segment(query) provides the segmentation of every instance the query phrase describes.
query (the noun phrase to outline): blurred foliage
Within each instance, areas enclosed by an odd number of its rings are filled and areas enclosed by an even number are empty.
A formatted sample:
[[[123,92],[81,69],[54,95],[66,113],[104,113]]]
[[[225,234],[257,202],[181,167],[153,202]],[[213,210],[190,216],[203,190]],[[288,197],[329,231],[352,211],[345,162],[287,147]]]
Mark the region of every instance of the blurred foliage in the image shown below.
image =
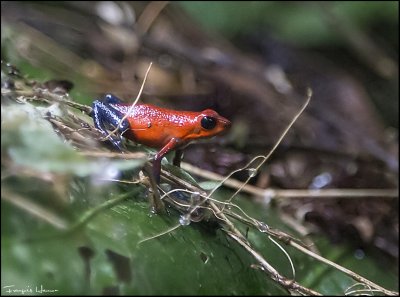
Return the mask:
[[[237,1],[228,3],[224,1],[180,1],[179,3],[206,29],[212,32],[216,31],[230,38],[255,31],[267,31],[277,38],[295,44],[303,46],[340,45],[344,42],[340,35],[327,23],[327,17],[324,11],[324,7],[329,7],[335,15],[346,18],[360,28],[367,28],[379,23],[387,23],[393,27],[393,37],[397,36],[395,28],[398,24],[398,15],[399,3],[395,1],[331,1],[325,2],[319,1],[313,2],[307,1],[294,2],[280,1]]]

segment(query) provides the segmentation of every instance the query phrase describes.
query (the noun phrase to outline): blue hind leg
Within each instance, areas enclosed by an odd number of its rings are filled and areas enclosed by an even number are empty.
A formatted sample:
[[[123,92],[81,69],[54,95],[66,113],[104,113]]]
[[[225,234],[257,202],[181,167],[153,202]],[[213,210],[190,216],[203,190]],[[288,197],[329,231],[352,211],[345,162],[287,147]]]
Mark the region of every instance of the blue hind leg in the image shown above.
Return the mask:
[[[129,129],[129,123],[126,119],[120,122],[124,115],[119,111],[109,104],[118,104],[122,102],[119,98],[111,94],[107,94],[103,100],[95,100],[92,104],[93,111],[91,115],[94,121],[95,127],[100,130],[105,137],[109,135],[107,127],[111,127],[113,131],[117,126],[120,133],[122,133]],[[108,139],[113,145],[116,149],[122,150],[121,143],[121,137],[110,136]]]

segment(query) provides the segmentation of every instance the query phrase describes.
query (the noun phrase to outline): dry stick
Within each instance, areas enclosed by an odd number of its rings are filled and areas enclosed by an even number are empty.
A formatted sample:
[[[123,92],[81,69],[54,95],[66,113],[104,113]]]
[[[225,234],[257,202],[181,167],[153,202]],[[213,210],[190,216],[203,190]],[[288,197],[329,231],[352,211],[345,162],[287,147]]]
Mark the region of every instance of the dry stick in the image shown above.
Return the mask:
[[[274,268],[258,253],[248,244],[246,243],[239,237],[235,234],[231,232],[224,230],[229,236],[237,242],[251,254],[261,265],[263,269],[262,270],[266,272],[271,278],[285,288],[290,291],[297,291],[297,292],[309,295],[318,296],[323,295],[311,289],[305,287],[293,280],[290,280],[283,276],[279,274],[279,272]]]
[[[264,189],[251,185],[247,184],[243,187],[243,182],[237,180],[229,177],[224,183],[225,186],[235,189],[242,187],[242,191],[244,192],[262,197],[275,198],[294,198],[311,197],[334,198],[345,198],[374,197],[397,198],[399,197],[398,189],[297,189],[293,190],[279,189]],[[220,181],[224,180],[224,176],[218,174],[195,166],[185,162],[181,162],[181,168],[195,175],[211,180]]]
[[[374,198],[398,198],[399,194],[397,189],[342,189],[331,189],[291,190],[280,190],[270,189],[264,190],[264,197],[270,197],[293,198],[305,197],[310,198],[320,197],[325,198],[367,198],[365,197]]]
[[[78,131],[82,129],[80,129],[78,130],[74,128],[72,128],[66,125],[61,121],[54,119],[56,118],[49,117],[47,120],[51,123],[64,135],[68,135],[68,139],[71,140],[83,142],[87,142],[87,138]]]
[[[97,157],[125,159],[143,159],[147,157],[147,154],[141,152],[127,153],[123,154],[111,152],[97,152],[85,151],[81,151],[80,154],[86,156],[93,157]]]

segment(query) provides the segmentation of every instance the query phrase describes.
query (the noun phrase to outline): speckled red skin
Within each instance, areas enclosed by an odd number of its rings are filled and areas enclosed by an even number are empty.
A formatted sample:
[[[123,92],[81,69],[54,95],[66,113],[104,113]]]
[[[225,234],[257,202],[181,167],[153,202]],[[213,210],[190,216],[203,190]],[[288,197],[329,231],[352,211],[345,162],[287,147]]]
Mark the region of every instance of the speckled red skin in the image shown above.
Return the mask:
[[[169,150],[183,147],[193,140],[212,137],[222,132],[230,126],[230,121],[221,116],[216,112],[210,109],[205,110],[201,112],[179,111],[158,107],[147,104],[136,104],[127,119],[131,127],[123,134],[124,137],[153,148],[161,149],[170,143],[171,139],[175,139],[176,144],[169,146]],[[208,130],[202,128],[200,121],[205,116],[216,118],[217,123],[214,129]],[[129,110],[131,105],[127,104],[110,104],[110,106],[121,112],[124,116]]]

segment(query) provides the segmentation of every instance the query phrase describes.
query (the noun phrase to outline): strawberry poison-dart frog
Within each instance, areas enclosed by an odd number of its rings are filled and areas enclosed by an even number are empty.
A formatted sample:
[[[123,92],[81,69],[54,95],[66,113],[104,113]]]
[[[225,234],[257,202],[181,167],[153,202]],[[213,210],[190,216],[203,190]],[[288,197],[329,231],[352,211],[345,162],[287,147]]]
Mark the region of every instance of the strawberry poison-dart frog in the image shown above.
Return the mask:
[[[166,154],[172,150],[176,150],[176,154],[173,162],[175,166],[180,166],[181,151],[184,147],[194,140],[215,136],[229,127],[231,123],[226,119],[213,110],[207,109],[201,112],[182,111],[178,111],[162,108],[147,104],[136,104],[125,120],[121,121],[131,108],[130,104],[124,103],[118,98],[111,94],[106,94],[103,100],[97,100],[92,103],[93,111],[91,115],[94,121],[95,127],[101,131],[104,136],[110,135],[107,130],[114,130],[117,126],[121,135],[135,142],[140,143],[158,150],[153,162],[153,174],[158,184],[160,180],[161,160]],[[108,138],[115,147],[121,150],[121,138],[113,136]]]

